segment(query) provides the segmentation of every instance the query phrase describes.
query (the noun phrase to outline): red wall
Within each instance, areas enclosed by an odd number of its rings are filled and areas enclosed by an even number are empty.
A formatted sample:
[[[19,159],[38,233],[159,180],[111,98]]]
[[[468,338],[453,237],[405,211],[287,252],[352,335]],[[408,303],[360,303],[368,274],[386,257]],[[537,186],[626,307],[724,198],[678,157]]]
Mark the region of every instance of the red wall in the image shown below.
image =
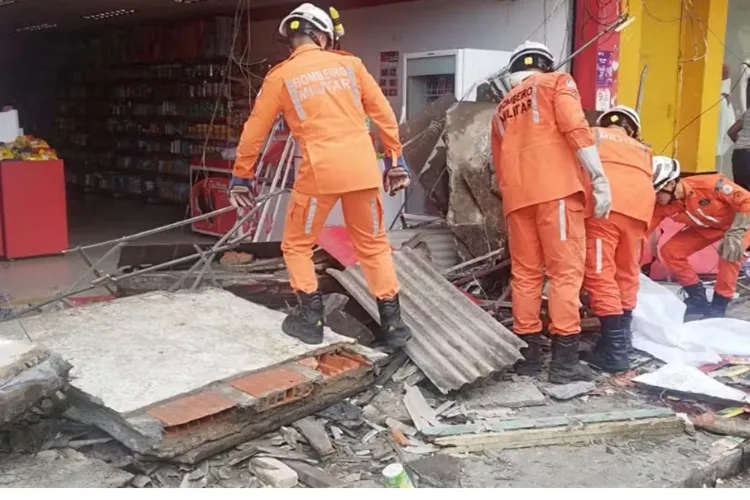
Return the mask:
[[[597,98],[601,101],[598,107],[598,112],[609,108],[616,101],[617,89],[617,68],[619,64],[619,46],[620,38],[619,33],[613,32],[604,36],[575,57],[572,64],[572,72],[578,86],[584,109],[588,111],[597,110]],[[575,0],[575,19],[574,50],[578,49],[592,39],[614,21],[620,14],[620,0]],[[602,106],[609,101],[606,108]]]

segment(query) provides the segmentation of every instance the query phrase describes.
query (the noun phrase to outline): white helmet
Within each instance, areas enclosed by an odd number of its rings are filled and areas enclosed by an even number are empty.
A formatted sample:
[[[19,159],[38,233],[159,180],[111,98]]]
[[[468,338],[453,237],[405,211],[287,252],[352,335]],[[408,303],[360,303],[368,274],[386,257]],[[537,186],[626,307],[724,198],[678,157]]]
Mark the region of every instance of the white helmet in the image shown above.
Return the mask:
[[[652,181],[655,191],[661,191],[667,183],[678,178],[680,174],[680,166],[679,161],[673,158],[664,156],[654,156],[652,161],[653,169]]]
[[[539,42],[527,41],[515,48],[510,58],[509,64],[510,72],[524,71],[530,69],[552,70],[555,63],[555,58],[547,46]]]
[[[637,111],[629,107],[621,105],[618,105],[603,113],[597,120],[597,125],[602,126],[606,126],[617,122],[619,118],[618,115],[626,117],[632,121],[636,128],[635,132],[635,136],[637,136],[641,129],[641,124],[640,117]]]
[[[332,42],[334,39],[334,25],[330,16],[322,9],[310,3],[303,3],[292,11],[281,22],[278,29],[279,34],[284,37],[288,37],[288,29],[290,21],[297,20],[303,20],[309,22],[315,29],[319,30],[327,35]]]

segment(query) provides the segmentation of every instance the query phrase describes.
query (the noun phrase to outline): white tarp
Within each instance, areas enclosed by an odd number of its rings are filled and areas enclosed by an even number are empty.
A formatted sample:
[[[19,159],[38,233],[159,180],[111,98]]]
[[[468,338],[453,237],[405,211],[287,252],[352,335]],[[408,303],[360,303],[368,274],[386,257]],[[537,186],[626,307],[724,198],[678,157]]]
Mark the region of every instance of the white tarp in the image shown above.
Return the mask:
[[[696,368],[682,364],[675,363],[666,365],[654,372],[641,375],[633,379],[636,382],[658,388],[699,395],[703,395],[713,398],[740,404],[750,404],[750,397],[747,393],[720,383]]]
[[[694,366],[717,362],[726,355],[750,356],[750,322],[730,318],[708,319],[683,323],[685,305],[672,291],[641,274],[637,308],[634,312],[633,327],[633,344],[635,348],[646,352],[668,363],[682,363]]]

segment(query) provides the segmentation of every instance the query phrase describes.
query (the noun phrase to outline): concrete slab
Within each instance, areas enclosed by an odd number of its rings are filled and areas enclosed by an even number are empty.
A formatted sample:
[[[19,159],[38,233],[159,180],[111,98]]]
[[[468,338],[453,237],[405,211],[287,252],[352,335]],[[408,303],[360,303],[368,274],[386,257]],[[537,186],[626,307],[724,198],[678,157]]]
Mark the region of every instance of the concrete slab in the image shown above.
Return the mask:
[[[53,394],[65,385],[71,366],[58,355],[51,352],[47,349],[33,344],[0,339],[0,425],[12,421],[26,412],[40,400]]]
[[[132,479],[133,475],[97,459],[90,459],[72,449],[42,451],[36,455],[12,455],[7,457],[0,462],[0,487],[5,488],[113,488],[126,486]]]
[[[98,426],[138,453],[191,462],[297,420],[361,390],[374,380],[374,366],[384,360],[384,355],[357,345],[351,339],[326,331],[323,344],[312,346],[303,344],[281,332],[283,314],[244,300],[222,290],[208,289],[194,293],[151,293],[28,318],[23,322],[31,337],[61,354],[74,365],[69,400],[72,405],[67,414],[70,418]],[[13,333],[0,324],[0,338]]]
[[[327,332],[323,343],[313,349],[283,334],[281,327],[284,314],[241,299],[223,290],[209,289],[195,294],[156,292],[24,319],[24,324],[31,338],[63,356],[75,367],[71,373],[74,387],[98,400],[105,406],[119,413],[128,413],[178,395],[190,392],[206,385],[238,374],[252,372],[334,346],[352,343],[351,339]],[[0,337],[4,330],[4,324],[0,324]]]
[[[474,388],[464,392],[460,398],[467,409],[480,409],[496,407],[516,408],[520,407],[544,405],[547,400],[531,379],[522,378],[516,381],[491,382],[487,385]]]

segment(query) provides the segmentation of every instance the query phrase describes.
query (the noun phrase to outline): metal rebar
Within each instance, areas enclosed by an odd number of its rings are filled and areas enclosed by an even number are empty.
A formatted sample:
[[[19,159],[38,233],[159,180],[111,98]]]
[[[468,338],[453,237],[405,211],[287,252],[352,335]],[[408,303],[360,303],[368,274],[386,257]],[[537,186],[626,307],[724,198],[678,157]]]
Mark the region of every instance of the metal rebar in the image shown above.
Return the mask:
[[[296,148],[296,143],[292,140],[293,145],[292,150],[292,155],[287,164],[286,169],[283,176],[281,185],[284,189],[288,183],[289,175],[294,169],[294,164],[295,156],[293,153]],[[281,204],[281,200],[277,197],[274,201],[274,206],[273,213],[271,217],[272,222],[272,226],[271,230],[266,236],[265,241],[269,241],[273,233],[273,222],[274,224],[278,215]]]
[[[156,228],[118,238],[88,245],[79,246],[74,248],[61,251],[62,255],[81,250],[86,250],[119,243],[125,243],[137,239],[167,231],[193,223],[214,217],[236,210],[234,206],[229,206],[211,212],[180,221]]]
[[[268,192],[275,192],[281,175],[281,171],[286,163],[287,162],[287,158],[290,154],[290,146],[293,142],[293,139],[290,133],[285,144],[276,169],[275,169],[273,178]],[[255,233],[252,238],[252,242],[257,242],[263,227],[264,222],[268,212],[268,204],[264,204],[262,211],[255,229]],[[291,153],[291,154],[293,158],[293,153]]]
[[[83,249],[79,249],[78,253],[82,259],[89,267],[89,272],[93,272],[97,277],[102,277],[102,274],[92,262],[87,255]],[[117,295],[117,288],[109,284],[105,284],[104,286],[113,296]],[[121,247],[121,245],[118,245],[112,248],[116,249]],[[104,255],[107,256],[109,252]]]
[[[243,224],[253,216],[261,206],[265,208],[271,200],[286,190],[282,189],[266,194],[261,201],[259,198],[254,207],[246,214],[242,218],[238,219],[234,227],[221,237],[202,261],[204,261],[204,266],[195,280],[190,289],[192,291],[196,290],[205,274],[212,264],[217,252],[217,248],[224,244],[231,236],[241,228]],[[239,240],[240,242],[246,235],[241,235]]]
[[[45,306],[65,299],[78,294],[98,287],[99,285],[91,284],[83,288],[69,291],[62,294],[58,294],[47,300],[30,306],[22,310],[0,319],[0,323],[22,317],[23,316],[30,312],[38,310]]]

